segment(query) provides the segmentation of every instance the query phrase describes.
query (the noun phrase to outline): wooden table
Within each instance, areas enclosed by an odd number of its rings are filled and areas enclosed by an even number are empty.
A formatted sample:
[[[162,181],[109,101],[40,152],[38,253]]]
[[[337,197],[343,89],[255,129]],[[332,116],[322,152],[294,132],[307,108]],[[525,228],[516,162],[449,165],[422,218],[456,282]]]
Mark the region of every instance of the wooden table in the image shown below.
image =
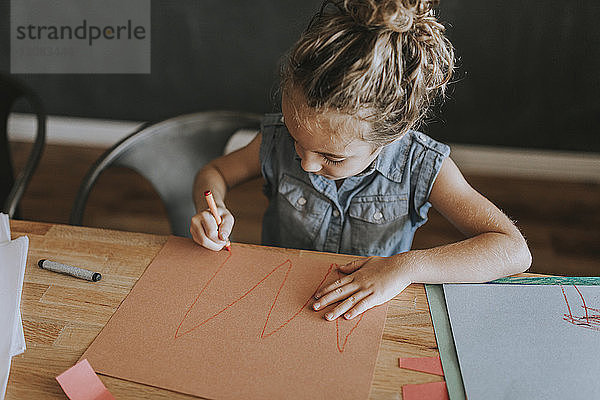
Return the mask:
[[[21,308],[27,346],[26,352],[13,358],[6,399],[66,398],[54,378],[74,364],[96,337],[168,238],[164,236],[11,220],[12,238],[27,235],[30,241],[22,298]],[[401,387],[406,384],[440,381],[442,377],[398,368],[398,357],[426,357],[439,356],[423,284],[413,284],[390,302],[370,395],[370,399],[402,399]],[[101,380],[117,399],[137,398],[172,399],[194,397],[102,375]],[[100,282],[93,283],[40,269],[36,262],[43,257],[100,271],[104,275]]]

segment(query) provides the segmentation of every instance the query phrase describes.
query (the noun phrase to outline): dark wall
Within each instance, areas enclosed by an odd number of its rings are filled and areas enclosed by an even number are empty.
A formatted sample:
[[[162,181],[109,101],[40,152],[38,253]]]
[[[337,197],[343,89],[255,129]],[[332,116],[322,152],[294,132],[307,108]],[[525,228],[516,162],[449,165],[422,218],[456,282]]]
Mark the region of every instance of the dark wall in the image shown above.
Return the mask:
[[[217,0],[151,0],[151,74],[142,75],[124,74],[83,75],[79,74],[44,74],[18,75],[40,93],[45,101],[49,114],[137,120],[158,120],[180,114],[206,109],[228,109],[264,112],[273,109],[279,59],[298,37],[319,5],[320,0],[237,0],[224,2]],[[2,21],[2,35],[0,69],[6,72],[10,70],[9,55],[10,38],[8,29],[9,1],[1,0],[0,17]]]
[[[459,70],[449,98],[442,108],[441,118],[445,123],[431,125],[429,130],[435,137],[448,141],[539,148],[591,151],[600,152],[600,3],[596,0],[559,1],[553,0],[441,0],[442,20],[451,22],[448,33],[456,48],[459,57]]]
[[[437,110],[435,119],[423,129],[438,139],[450,142],[569,150],[600,151],[598,136],[600,123],[600,26],[600,4],[595,0],[578,1],[532,0],[441,0],[440,17],[449,26],[448,33],[457,49],[459,70],[446,102]],[[50,114],[151,121],[205,109],[231,109],[266,112],[276,109],[277,64],[280,57],[296,39],[320,4],[320,0],[243,0],[224,2],[213,0],[152,0],[152,74],[145,75],[18,75],[40,93]],[[9,71],[9,0],[0,0],[0,71]]]

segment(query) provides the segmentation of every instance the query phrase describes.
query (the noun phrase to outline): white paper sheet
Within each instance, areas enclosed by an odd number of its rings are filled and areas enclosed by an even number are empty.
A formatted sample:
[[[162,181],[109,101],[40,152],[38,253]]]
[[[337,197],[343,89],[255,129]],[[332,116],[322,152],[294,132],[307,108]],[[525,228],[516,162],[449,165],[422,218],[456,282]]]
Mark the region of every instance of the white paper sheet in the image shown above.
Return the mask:
[[[0,246],[0,399],[3,399],[10,370],[10,363],[12,356],[13,342],[16,336],[18,341],[19,333],[15,334],[15,323],[18,321],[16,312],[19,308],[23,283],[23,280],[29,242],[27,237],[21,237]]]
[[[4,399],[9,374],[12,356],[22,353],[25,349],[25,341],[20,310],[21,296],[29,242],[28,237],[20,237],[11,241],[10,228],[8,216],[0,213],[0,400]]]
[[[0,214],[0,244],[7,242],[11,240],[10,231],[9,219],[7,214],[1,213]]]
[[[11,348],[10,352],[11,356],[15,356],[24,352],[26,348],[21,314],[20,309],[20,300],[15,313],[14,332],[12,338]],[[0,213],[0,246],[11,241],[9,218],[7,214]]]

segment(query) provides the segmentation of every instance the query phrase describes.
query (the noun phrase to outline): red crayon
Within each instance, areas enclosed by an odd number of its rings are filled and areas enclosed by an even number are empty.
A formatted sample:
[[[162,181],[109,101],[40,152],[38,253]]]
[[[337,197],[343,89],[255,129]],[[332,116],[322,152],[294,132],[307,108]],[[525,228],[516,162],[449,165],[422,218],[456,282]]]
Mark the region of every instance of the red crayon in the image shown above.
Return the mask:
[[[207,204],[216,221],[219,227],[222,221],[220,216],[218,213],[217,207],[212,194],[210,190],[208,190],[204,192],[204,193]],[[228,251],[231,251],[230,245],[231,245],[230,241],[228,239],[227,242],[225,246]]]

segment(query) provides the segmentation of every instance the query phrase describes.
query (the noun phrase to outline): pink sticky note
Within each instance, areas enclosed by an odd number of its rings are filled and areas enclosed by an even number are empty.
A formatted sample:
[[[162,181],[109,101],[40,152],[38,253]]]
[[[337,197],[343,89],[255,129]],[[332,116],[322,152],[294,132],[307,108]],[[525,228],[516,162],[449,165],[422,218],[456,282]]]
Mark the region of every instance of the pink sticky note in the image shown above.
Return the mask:
[[[56,377],[56,379],[69,399],[74,400],[116,400],[106,388],[94,371],[87,359],[83,359],[75,365]]]
[[[437,375],[444,376],[441,361],[439,357],[426,357],[424,358],[399,358],[399,367],[402,368],[418,371]]]
[[[449,400],[447,388],[445,381],[436,382],[421,384],[414,384],[404,385],[402,388],[402,395],[404,400],[419,400],[423,399],[434,400]]]

